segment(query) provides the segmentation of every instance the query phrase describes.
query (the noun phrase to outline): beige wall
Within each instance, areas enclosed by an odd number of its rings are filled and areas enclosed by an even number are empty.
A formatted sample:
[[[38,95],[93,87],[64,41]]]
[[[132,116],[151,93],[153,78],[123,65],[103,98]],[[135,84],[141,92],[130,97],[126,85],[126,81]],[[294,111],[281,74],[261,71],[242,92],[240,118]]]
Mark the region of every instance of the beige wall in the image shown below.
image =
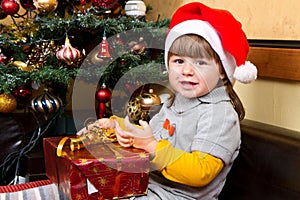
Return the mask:
[[[294,0],[279,1],[273,0],[269,1],[253,0],[241,0],[237,1],[231,0],[202,0],[201,2],[213,7],[227,9],[238,19],[242,22],[244,30],[249,39],[271,39],[294,40],[300,40],[300,0]],[[236,83],[235,88],[243,102],[246,110],[246,118],[283,127],[294,130],[300,131],[300,82],[292,81],[259,79],[255,82],[247,85]],[[153,9],[147,17],[150,20],[155,20],[159,14],[163,17],[171,17],[172,13],[180,6],[188,2],[193,2],[188,0],[144,0],[145,3],[151,5]]]

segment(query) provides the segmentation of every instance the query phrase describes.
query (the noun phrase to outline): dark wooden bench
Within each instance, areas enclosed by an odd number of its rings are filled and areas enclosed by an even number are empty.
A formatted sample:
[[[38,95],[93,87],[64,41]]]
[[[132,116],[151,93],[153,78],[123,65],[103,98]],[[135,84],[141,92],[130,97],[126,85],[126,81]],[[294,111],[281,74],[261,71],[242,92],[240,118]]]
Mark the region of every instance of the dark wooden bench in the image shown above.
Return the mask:
[[[242,136],[242,143],[239,156],[237,158],[229,174],[223,190],[221,193],[219,200],[300,200],[300,132],[290,130],[266,124],[248,120],[244,120],[241,124]]]

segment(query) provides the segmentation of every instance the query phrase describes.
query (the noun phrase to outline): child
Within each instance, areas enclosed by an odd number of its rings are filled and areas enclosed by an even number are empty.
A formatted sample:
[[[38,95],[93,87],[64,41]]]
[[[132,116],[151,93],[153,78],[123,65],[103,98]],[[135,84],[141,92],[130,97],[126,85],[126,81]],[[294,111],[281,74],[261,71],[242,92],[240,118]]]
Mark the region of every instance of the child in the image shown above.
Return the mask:
[[[114,128],[119,143],[125,147],[133,146],[150,152],[151,158],[151,166],[153,170],[150,174],[149,187],[147,196],[138,197],[134,199],[206,199],[210,200],[217,199],[224,185],[226,177],[239,151],[240,141],[240,130],[239,121],[243,119],[245,115],[242,104],[233,89],[233,85],[236,80],[246,83],[253,81],[256,77],[257,70],[251,63],[245,62],[249,47],[244,33],[241,28],[241,24],[227,11],[210,8],[198,2],[185,4],[177,10],[172,18],[165,46],[165,61],[169,76],[169,82],[174,91],[174,95],[151,120],[149,124],[144,121],[140,121],[141,129],[131,124],[128,119],[122,120],[116,117],[109,119],[101,119],[97,121],[99,126],[105,128]]]

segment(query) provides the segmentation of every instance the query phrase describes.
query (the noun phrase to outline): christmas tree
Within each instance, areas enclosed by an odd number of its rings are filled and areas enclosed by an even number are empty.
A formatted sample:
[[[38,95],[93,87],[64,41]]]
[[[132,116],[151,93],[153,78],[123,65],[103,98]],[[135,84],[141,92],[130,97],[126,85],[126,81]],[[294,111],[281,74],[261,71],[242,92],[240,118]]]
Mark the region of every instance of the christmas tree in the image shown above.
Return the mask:
[[[19,161],[21,153],[25,154],[29,152],[46,131],[54,117],[63,113],[69,101],[73,101],[72,95],[67,96],[76,82],[82,82],[93,85],[94,94],[93,99],[85,99],[96,103],[95,108],[98,118],[110,114],[114,114],[111,110],[107,113],[113,91],[119,91],[120,98],[124,95],[128,97],[140,94],[144,89],[148,90],[152,83],[160,83],[166,80],[166,75],[163,68],[163,45],[170,19],[158,19],[150,22],[146,20],[145,14],[151,10],[151,6],[146,6],[142,1],[106,0],[68,0],[64,1],[54,0],[1,0],[0,17],[0,113],[7,113],[14,112],[16,108],[23,109],[30,107],[33,112],[40,115],[44,118],[45,124],[38,122],[39,126],[27,145],[24,149],[9,156],[1,166],[3,177],[9,168]],[[114,112],[124,111],[124,103],[120,107],[116,106]],[[8,25],[3,23],[9,17],[13,22]]]
[[[0,93],[13,94],[18,100],[31,97],[23,92],[30,94],[31,88],[36,89],[42,86],[52,91],[64,101],[66,93],[72,83],[71,79],[75,79],[80,72],[80,79],[88,82],[97,78],[109,88],[113,88],[123,74],[136,66],[149,64],[149,72],[152,76],[156,76],[160,80],[164,75],[160,73],[162,69],[155,66],[155,63],[163,63],[162,51],[150,49],[149,47],[160,47],[163,42],[165,31],[158,31],[168,26],[169,20],[165,19],[147,23],[142,9],[139,14],[131,14],[136,11],[138,5],[130,5],[127,1],[127,8],[125,12],[126,2],[121,0],[93,0],[89,1],[79,0],[60,1],[56,0],[41,1],[37,0],[2,0],[0,14],[2,20],[11,17],[14,23],[7,25],[0,24],[1,28],[0,39]],[[79,69],[89,55],[98,45],[99,53],[87,65],[98,66],[88,69]],[[129,87],[143,80],[143,77],[131,77],[123,84]],[[107,42],[107,49],[103,49],[103,42]],[[24,8],[24,13],[20,14],[20,7]],[[144,13],[152,9],[149,5]]]

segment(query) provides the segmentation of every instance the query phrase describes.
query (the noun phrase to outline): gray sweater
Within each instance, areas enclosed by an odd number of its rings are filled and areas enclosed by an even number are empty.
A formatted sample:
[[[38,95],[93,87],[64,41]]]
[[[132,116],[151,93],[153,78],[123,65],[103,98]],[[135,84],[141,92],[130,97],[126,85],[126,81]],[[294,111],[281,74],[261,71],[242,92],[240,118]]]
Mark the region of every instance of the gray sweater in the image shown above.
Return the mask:
[[[147,196],[136,198],[139,199],[161,199],[165,200],[170,199],[191,199],[212,200],[217,199],[222,189],[229,171],[232,166],[234,160],[238,154],[240,143],[240,127],[238,117],[231,103],[224,86],[219,86],[206,95],[202,97],[191,99],[184,98],[182,95],[177,94],[173,105],[168,109],[168,102],[163,105],[159,113],[154,116],[150,122],[150,126],[154,129],[154,134],[157,139],[165,139],[170,141],[174,147],[188,152],[197,151],[201,151],[222,159],[225,165],[220,173],[211,183],[204,187],[192,187],[167,180],[163,176],[156,172],[151,172],[148,192]],[[168,131],[162,127],[166,117],[175,127],[175,131],[173,135],[169,136]]]

